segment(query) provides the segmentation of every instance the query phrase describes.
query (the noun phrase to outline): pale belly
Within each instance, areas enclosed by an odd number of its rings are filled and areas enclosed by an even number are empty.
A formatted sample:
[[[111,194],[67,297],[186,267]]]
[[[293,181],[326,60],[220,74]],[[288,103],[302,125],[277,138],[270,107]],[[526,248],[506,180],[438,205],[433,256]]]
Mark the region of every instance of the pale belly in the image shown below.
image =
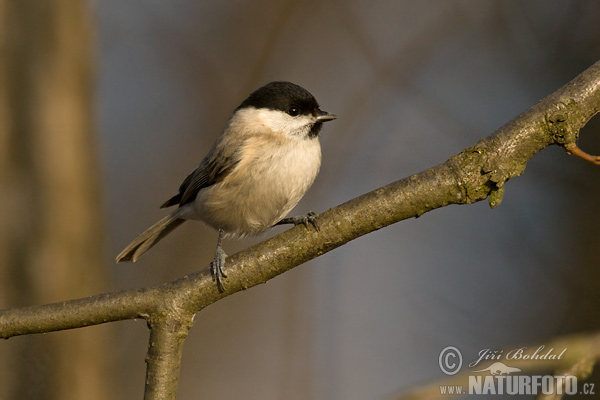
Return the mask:
[[[272,226],[288,214],[297,204],[314,181],[319,170],[321,156],[319,142],[315,141],[306,143],[304,148],[295,148],[290,152],[283,151],[275,157],[271,156],[268,160],[257,158],[244,164],[240,163],[225,180],[200,191],[186,217],[203,221],[215,229],[222,229],[228,237],[241,237],[260,233]]]

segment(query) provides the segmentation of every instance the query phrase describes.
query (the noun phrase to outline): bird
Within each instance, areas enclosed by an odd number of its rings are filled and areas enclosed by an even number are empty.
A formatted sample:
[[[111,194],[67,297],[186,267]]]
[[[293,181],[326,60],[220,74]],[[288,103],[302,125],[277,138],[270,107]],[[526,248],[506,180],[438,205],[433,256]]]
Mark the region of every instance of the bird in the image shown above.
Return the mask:
[[[311,226],[318,231],[317,214],[311,212],[303,216],[285,217],[297,204],[313,183],[320,169],[321,161],[321,151],[319,136],[323,123],[337,119],[335,115],[321,110],[319,104],[311,93],[299,85],[284,81],[274,81],[256,89],[235,109],[226,126],[198,167],[189,174],[180,185],[178,193],[162,204],[161,208],[177,207],[145,231],[129,244],[116,258],[117,262],[129,261],[134,262],[162,239],[187,220],[199,220],[218,231],[217,246],[210,267],[211,276],[219,292],[225,292],[224,280],[227,276],[223,269],[227,256],[222,247],[222,239],[227,238],[238,239],[251,235],[257,235],[276,225],[289,224]]]

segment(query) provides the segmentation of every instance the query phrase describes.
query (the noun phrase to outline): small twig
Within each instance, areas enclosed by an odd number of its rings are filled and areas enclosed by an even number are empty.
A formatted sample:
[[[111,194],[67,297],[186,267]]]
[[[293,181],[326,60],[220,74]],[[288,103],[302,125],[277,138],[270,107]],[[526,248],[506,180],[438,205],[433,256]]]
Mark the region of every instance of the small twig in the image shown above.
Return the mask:
[[[585,152],[578,147],[574,144],[570,145],[572,146],[565,146],[565,150],[566,149],[568,154],[573,155],[579,157],[584,160],[592,163],[596,165],[600,165],[600,156],[597,156],[591,155]]]

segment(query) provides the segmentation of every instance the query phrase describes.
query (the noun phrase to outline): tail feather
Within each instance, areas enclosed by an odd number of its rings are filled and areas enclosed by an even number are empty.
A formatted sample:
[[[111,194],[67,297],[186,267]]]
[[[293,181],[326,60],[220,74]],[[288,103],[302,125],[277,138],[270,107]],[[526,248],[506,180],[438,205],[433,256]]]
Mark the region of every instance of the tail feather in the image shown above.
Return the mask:
[[[133,241],[117,256],[116,260],[117,262],[130,261],[134,262],[158,242],[170,233],[186,220],[179,218],[179,212],[176,210],[163,218],[146,230]]]

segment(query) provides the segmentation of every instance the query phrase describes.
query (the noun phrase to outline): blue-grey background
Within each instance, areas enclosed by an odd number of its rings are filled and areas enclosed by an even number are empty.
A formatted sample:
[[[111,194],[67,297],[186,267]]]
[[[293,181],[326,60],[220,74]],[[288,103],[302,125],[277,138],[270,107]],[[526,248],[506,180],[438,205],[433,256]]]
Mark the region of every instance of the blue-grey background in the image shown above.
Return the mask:
[[[182,179],[199,163],[237,105],[255,88],[273,80],[290,80],[313,92],[323,109],[337,114],[339,119],[325,126],[322,133],[323,165],[317,181],[294,212],[323,211],[359,195],[442,162],[487,135],[564,84],[600,58],[600,3],[592,1],[230,1],[160,0],[132,1],[103,0],[91,3],[97,30],[97,117],[108,230],[107,264],[113,280],[106,291],[158,284],[209,266],[217,234],[199,223],[186,223],[135,264],[113,265],[111,260],[127,243],[165,213],[157,207],[175,192]],[[199,313],[184,350],[179,399],[378,399],[442,377],[437,361],[440,350],[449,344],[458,347],[469,361],[481,350],[540,343],[567,333],[598,329],[597,261],[600,169],[552,147],[533,158],[523,176],[507,183],[503,204],[492,211],[485,202],[467,206],[450,206],[368,235],[260,286],[222,300]],[[120,323],[114,344],[115,388],[121,399],[142,398],[148,332],[142,321]],[[580,144],[586,151],[600,153],[597,120],[582,131]],[[282,229],[277,228],[256,239],[225,243],[226,251],[231,254]]]

